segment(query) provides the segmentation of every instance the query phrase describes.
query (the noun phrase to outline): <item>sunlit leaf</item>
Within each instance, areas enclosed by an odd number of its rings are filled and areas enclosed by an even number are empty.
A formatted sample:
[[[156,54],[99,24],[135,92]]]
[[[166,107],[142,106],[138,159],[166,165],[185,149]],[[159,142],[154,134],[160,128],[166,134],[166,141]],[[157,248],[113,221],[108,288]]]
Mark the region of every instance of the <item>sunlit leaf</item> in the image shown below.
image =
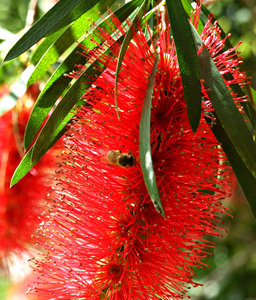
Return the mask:
[[[92,0],[88,1],[80,0],[61,0],[50,10],[37,22],[30,28],[12,48],[8,53],[5,59],[7,61],[12,59],[18,56],[27,50],[36,43],[42,38],[46,36],[48,33],[52,33],[57,30],[63,27],[72,22],[78,18],[84,13],[95,5],[100,0]],[[57,26],[60,22],[62,26]]]
[[[62,28],[56,32],[48,36],[41,42],[39,44],[33,53],[31,58],[30,61],[35,66],[42,57],[50,46],[61,36],[66,29],[66,27],[63,28]]]
[[[42,77],[45,72],[49,69],[51,65],[55,63],[59,58],[69,47],[74,49],[77,45],[77,41],[82,37],[91,26],[92,22],[96,21],[99,17],[99,13],[103,14],[112,3],[115,0],[100,0],[99,2],[75,21],[72,25],[68,27],[65,31],[54,43],[45,53],[35,68],[28,81],[29,86]]]
[[[43,154],[49,149],[51,145],[48,141],[51,140],[52,133],[56,131],[56,130],[63,121],[64,119],[84,93],[86,89],[90,87],[92,83],[88,83],[82,84],[80,83],[84,80],[84,76],[80,76],[67,92],[58,104],[50,116],[42,129],[39,134],[34,144],[32,156],[32,161],[38,161]],[[96,61],[95,64],[88,67],[84,73],[92,78],[94,78],[102,72],[95,67]]]
[[[27,150],[35,138],[43,122],[49,113],[58,98],[66,91],[70,89],[69,83],[71,82],[72,78],[63,75],[63,74],[71,72],[74,68],[75,65],[85,65],[87,58],[77,53],[82,48],[77,47],[62,63],[57,69],[46,84],[43,90],[39,96],[35,104],[32,112],[29,119],[25,133],[24,142],[24,146]],[[114,12],[121,22],[125,20],[134,9],[142,0],[138,0],[126,4],[115,11]],[[84,46],[92,49],[97,46],[88,39],[85,39],[82,43]],[[105,21],[103,18],[98,24],[98,27],[103,27],[107,30],[109,26],[106,21],[112,16],[108,16]]]
[[[41,93],[34,106],[27,124],[24,137],[24,148],[28,149],[35,138],[42,124],[47,116],[59,97],[70,89],[69,83],[72,81],[72,78],[67,76],[63,76],[63,73],[67,72],[71,72],[76,64],[86,64],[87,58],[74,52],[65,62],[65,64],[60,65],[60,66],[49,80]]]

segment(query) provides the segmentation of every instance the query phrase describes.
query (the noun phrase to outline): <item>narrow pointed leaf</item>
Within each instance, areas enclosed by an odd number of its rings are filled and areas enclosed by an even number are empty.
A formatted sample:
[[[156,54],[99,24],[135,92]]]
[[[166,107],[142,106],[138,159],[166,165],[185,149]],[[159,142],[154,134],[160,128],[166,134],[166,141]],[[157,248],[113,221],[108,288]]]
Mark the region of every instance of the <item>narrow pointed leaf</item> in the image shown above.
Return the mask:
[[[154,89],[154,85],[159,59],[159,54],[157,53],[151,74],[149,78],[148,84],[144,100],[141,116],[139,135],[139,142],[140,160],[145,184],[147,188],[150,197],[157,211],[164,217],[164,209],[163,209],[159,194],[155,176],[151,151],[150,129],[151,125],[151,110],[152,98]]]
[[[32,154],[32,149],[30,149],[25,155],[20,163],[16,169],[13,175],[11,180],[10,187],[14,186],[17,182],[21,180],[32,168],[35,164],[36,163],[35,161],[33,165],[31,162]]]
[[[63,27],[65,28],[62,28],[56,32],[48,36],[41,42],[39,44],[33,53],[31,58],[30,61],[35,66],[45,53],[54,43],[64,32],[67,28],[68,27]]]
[[[118,78],[122,62],[129,44],[132,38],[132,32],[134,24],[134,21],[137,15],[141,13],[147,1],[148,0],[144,0],[140,6],[135,9],[133,13],[130,17],[131,25],[126,33],[126,34],[119,52],[116,69],[115,84],[115,101],[116,109],[118,117],[119,117],[118,107],[117,100],[117,86]]]
[[[43,90],[39,96],[34,106],[33,110],[31,114],[26,128],[24,140],[24,146],[27,150],[35,138],[43,122],[49,113],[58,98],[66,91],[70,89],[69,83],[71,82],[72,78],[62,75],[73,71],[75,65],[85,65],[87,58],[76,53],[82,49],[78,46],[62,63],[48,81],[45,86]],[[130,2],[119,8],[114,12],[116,16],[122,23],[129,15],[137,5],[141,3],[141,0],[140,0]],[[82,43],[86,47],[93,49],[96,45],[87,39],[86,38]],[[103,20],[98,24],[99,27],[103,27],[107,29],[109,25],[105,22],[112,16],[110,16]]]
[[[22,179],[34,166],[38,161],[39,159],[32,161],[33,146],[25,155],[16,169],[13,175],[11,180],[10,187],[14,186],[14,185]],[[59,126],[59,130],[55,132],[52,136],[51,140],[49,142],[50,147],[54,145],[60,138],[66,130],[66,124],[65,125],[64,123]],[[46,153],[47,149],[42,155]]]
[[[52,133],[56,131],[59,126],[67,115],[83,95],[86,89],[88,89],[92,83],[88,83],[82,84],[84,77],[80,76],[67,92],[58,104],[52,113],[44,126],[40,132],[34,144],[32,156],[32,161],[38,161],[40,158],[50,147],[49,140],[51,140]],[[95,64],[89,66],[85,73],[92,78],[96,78],[101,72],[95,67],[96,61]]]
[[[57,30],[71,23],[78,18],[85,12],[94,6],[100,0],[89,0],[91,1],[83,0],[61,0],[50,10],[37,22],[30,28],[12,48],[8,53],[5,59],[7,61],[12,59],[18,56],[27,50],[36,43],[42,38],[46,36],[48,33],[52,33]],[[60,22],[62,26],[57,26]]]
[[[233,170],[248,201],[253,214],[256,218],[256,181],[255,177],[251,174],[246,166],[238,154],[232,143],[228,137],[220,122],[217,117],[213,124],[211,124],[211,128],[214,134],[220,143],[226,155],[229,160]]]
[[[191,127],[194,132],[197,130],[200,121],[201,115],[201,90],[200,73],[199,71],[197,54],[194,43],[193,38],[186,13],[184,9],[180,0],[166,0],[166,4],[169,17],[172,29],[181,75],[184,95],[187,108],[188,117]]]
[[[256,91],[254,87],[250,87],[248,92],[249,96],[249,97],[254,105],[255,107],[256,103]]]
[[[208,95],[218,118],[227,135],[239,156],[253,176],[256,178],[256,145],[253,140],[253,138],[245,123],[241,114],[237,108],[229,91],[211,56],[201,39],[195,28],[191,24],[192,31],[195,41],[196,46],[198,50],[201,48],[199,55],[199,64],[201,76]]]
[[[38,63],[30,77],[27,85],[30,85],[42,77],[45,72],[50,68],[69,47],[74,49],[77,45],[77,40],[79,40],[91,26],[92,22],[96,21],[99,17],[98,13],[103,14],[112,3],[115,0],[101,0],[88,11],[76,20],[72,25],[68,27],[65,31],[47,51]]]
[[[69,85],[73,78],[67,76],[63,76],[64,72],[65,73],[71,72],[76,64],[80,64],[85,65],[87,58],[74,52],[72,56],[71,56],[61,65],[59,67],[47,83],[45,87],[39,96],[34,106],[27,124],[24,137],[24,148],[28,149],[34,140],[37,134],[40,129],[42,124],[52,108],[60,96],[71,88]]]

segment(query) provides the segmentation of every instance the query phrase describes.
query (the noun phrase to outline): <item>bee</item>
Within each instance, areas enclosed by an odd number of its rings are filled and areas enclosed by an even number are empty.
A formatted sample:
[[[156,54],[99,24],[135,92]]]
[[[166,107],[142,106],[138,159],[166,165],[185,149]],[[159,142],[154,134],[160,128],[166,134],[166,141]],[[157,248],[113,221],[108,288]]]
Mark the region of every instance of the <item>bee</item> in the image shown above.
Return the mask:
[[[125,153],[121,153],[121,151],[119,150],[110,150],[107,155],[107,162],[113,165],[125,168],[131,167],[135,165],[136,161],[133,155],[131,154]]]

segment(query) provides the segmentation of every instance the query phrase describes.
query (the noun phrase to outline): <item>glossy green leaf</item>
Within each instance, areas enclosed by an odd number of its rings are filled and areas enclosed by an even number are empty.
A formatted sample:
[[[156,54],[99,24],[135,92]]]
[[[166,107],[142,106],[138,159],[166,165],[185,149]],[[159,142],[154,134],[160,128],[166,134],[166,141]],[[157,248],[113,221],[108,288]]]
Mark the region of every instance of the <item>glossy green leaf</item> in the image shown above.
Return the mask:
[[[71,87],[57,105],[40,132],[33,146],[32,161],[38,161],[43,154],[48,150],[51,145],[49,144],[49,140],[51,140],[52,135],[63,121],[67,115],[83,95],[86,89],[90,87],[92,83],[86,83],[82,84],[84,77],[80,76]],[[101,72],[94,66],[99,63],[97,63],[96,61],[94,64],[89,66],[84,73],[92,78],[96,78]]]
[[[46,84],[43,90],[39,96],[35,104],[32,112],[29,119],[25,133],[24,142],[24,146],[27,150],[35,138],[43,122],[49,113],[58,98],[63,94],[64,90],[68,90],[70,88],[69,83],[73,80],[69,77],[63,76],[63,74],[71,72],[74,68],[74,66],[79,64],[84,65],[87,60],[84,56],[77,54],[78,51],[82,51],[80,47],[77,47],[63,62],[57,69]],[[137,5],[141,3],[141,0],[137,0],[126,4],[115,11],[114,12],[121,22],[125,20],[134,9]],[[81,43],[86,47],[93,49],[95,46],[95,44],[87,39],[86,39]],[[112,16],[107,16],[106,21],[102,19],[98,26],[108,29],[109,25],[105,22]]]
[[[77,45],[77,40],[79,40],[91,26],[92,22],[95,22],[99,17],[98,13],[103,14],[112,3],[115,0],[101,0],[89,10],[76,20],[72,25],[68,27],[65,31],[47,51],[38,63],[30,77],[28,81],[28,85],[32,84],[36,81],[41,78],[44,73],[49,69],[51,65],[55,63],[63,53],[69,49],[69,51],[74,50]]]
[[[131,24],[126,34],[119,52],[116,69],[115,84],[115,101],[116,109],[118,117],[119,117],[118,107],[117,102],[117,88],[118,78],[122,62],[129,44],[132,38],[134,23],[136,16],[141,13],[147,2],[147,0],[144,0],[140,6],[136,8],[130,17]]]
[[[201,39],[195,28],[191,24],[192,31],[197,49],[201,49],[199,55],[199,64],[201,76],[208,95],[218,118],[223,128],[239,156],[253,176],[256,178],[256,145],[253,140],[252,136],[245,123],[241,114],[237,108],[229,91],[211,56]]]
[[[50,10],[37,22],[30,28],[12,48],[8,53],[5,59],[7,61],[12,59],[18,56],[27,50],[41,39],[49,33],[53,33],[55,28],[58,30],[63,27],[72,22],[78,18],[84,13],[95,5],[100,0],[89,0],[91,1],[83,0],[61,0]],[[56,27],[60,22],[62,24],[60,28]]]
[[[200,75],[199,71],[197,54],[194,43],[193,38],[186,13],[184,9],[180,0],[167,0],[166,4],[172,30],[181,74],[184,96],[187,108],[188,117],[191,127],[194,132],[197,130],[200,121],[201,115],[201,88]]]
[[[220,122],[216,116],[214,123],[211,123],[211,128],[214,134],[220,143],[226,155],[229,160],[233,170],[234,171],[242,189],[248,201],[252,211],[256,218],[256,181],[255,177],[251,174],[246,166],[238,154],[232,143],[228,137]],[[209,121],[212,122],[212,119]]]
[[[68,27],[63,27],[65,28],[62,28],[56,32],[48,36],[41,42],[39,44],[33,53],[31,58],[30,61],[35,66],[49,48],[50,47],[54,44],[54,43],[63,33],[66,29]]]
[[[139,144],[140,160],[145,184],[147,188],[150,197],[153,203],[156,210],[164,217],[164,209],[163,209],[159,194],[155,176],[151,151],[151,141],[150,137],[151,117],[151,111],[152,99],[154,88],[155,76],[156,76],[159,59],[159,54],[157,53],[149,80],[144,100],[143,105],[141,116],[139,135]]]
[[[71,88],[69,84],[72,80],[72,78],[67,76],[63,76],[64,72],[65,73],[71,72],[76,64],[80,64],[85,65],[87,58],[74,52],[63,64],[62,63],[47,83],[45,87],[39,96],[34,106],[27,124],[24,137],[24,148],[28,149],[34,140],[37,134],[40,129],[42,124],[52,108],[60,96]]]

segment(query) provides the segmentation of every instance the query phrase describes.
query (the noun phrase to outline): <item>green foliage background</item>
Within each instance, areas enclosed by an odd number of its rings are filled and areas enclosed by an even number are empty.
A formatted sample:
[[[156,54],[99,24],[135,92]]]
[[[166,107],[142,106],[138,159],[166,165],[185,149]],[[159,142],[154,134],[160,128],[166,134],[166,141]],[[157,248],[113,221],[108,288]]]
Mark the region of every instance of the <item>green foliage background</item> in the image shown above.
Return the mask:
[[[213,255],[208,262],[210,268],[206,270],[199,270],[197,282],[203,283],[203,287],[191,290],[190,294],[193,300],[256,300],[256,290],[255,286],[256,278],[256,223],[253,217],[239,186],[235,185],[234,193],[232,197],[226,200],[226,206],[232,209],[233,218],[227,216],[223,219],[227,230],[223,238],[215,238],[214,241],[218,246],[212,250]],[[256,4],[255,0],[223,0],[218,1],[208,8],[215,16],[223,29],[226,33],[231,32],[230,40],[234,46],[242,40],[242,45],[237,49],[240,51],[244,61],[241,68],[246,71],[254,88],[256,88]]]
[[[248,76],[252,77],[252,84],[255,89],[256,87],[256,0],[220,0],[213,5],[209,7],[210,11],[215,15],[223,29],[226,33],[230,32],[232,44],[234,45],[241,41],[242,43],[238,50],[240,51],[243,58],[244,59],[243,68],[247,72]]]
[[[256,290],[255,286],[256,278],[256,222],[252,215],[249,207],[238,185],[235,184],[235,188],[233,196],[225,202],[227,207],[232,209],[231,213],[233,218],[227,216],[223,219],[227,230],[223,238],[215,238],[214,241],[218,246],[212,250],[213,255],[208,262],[210,268],[197,271],[198,277],[196,281],[202,283],[203,287],[196,288],[191,290],[190,295],[193,300],[256,300]],[[223,29],[226,33],[231,32],[230,40],[234,46],[242,40],[241,46],[237,49],[240,51],[244,61],[241,67],[247,73],[255,90],[256,87],[256,4],[255,0],[220,0],[207,8],[213,13]]]

